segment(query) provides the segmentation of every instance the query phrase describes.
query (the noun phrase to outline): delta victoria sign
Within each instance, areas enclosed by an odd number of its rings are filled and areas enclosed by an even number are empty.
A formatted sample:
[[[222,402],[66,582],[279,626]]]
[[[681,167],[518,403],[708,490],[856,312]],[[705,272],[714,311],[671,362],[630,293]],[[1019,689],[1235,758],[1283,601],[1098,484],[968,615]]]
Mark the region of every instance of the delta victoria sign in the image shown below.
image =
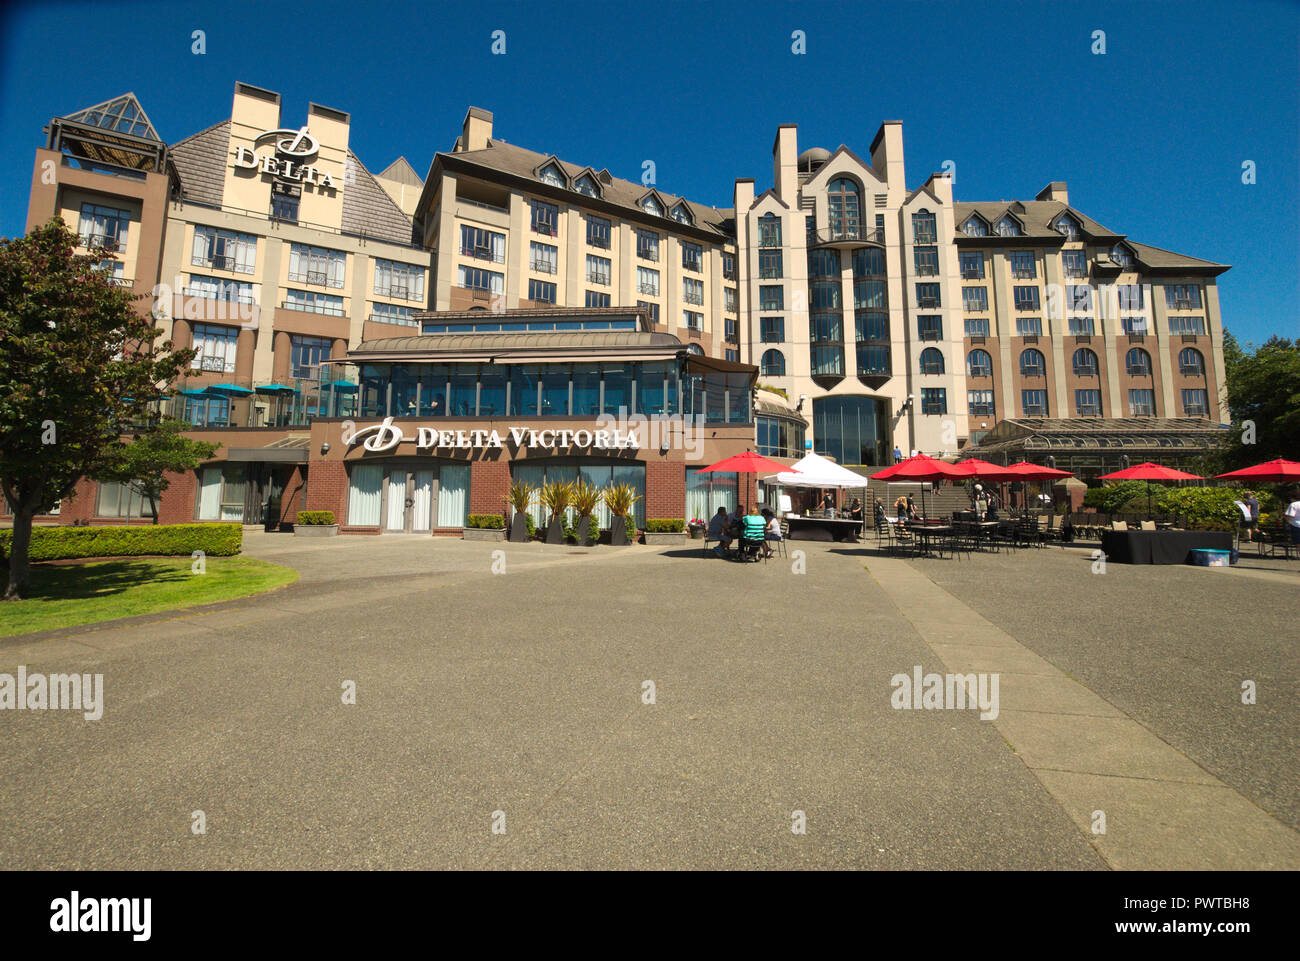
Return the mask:
[[[282,129],[266,131],[256,138],[255,145],[271,139],[275,141],[275,153],[258,154],[251,148],[242,145],[234,149],[233,167],[243,169],[260,169],[262,173],[334,190],[338,189],[337,181],[328,173],[320,170],[308,160],[314,160],[319,152],[319,143],[303,126],[300,130]]]
[[[369,452],[383,452],[393,450],[405,441],[414,440],[417,450],[494,448],[501,449],[505,445],[498,430],[440,430],[428,427],[418,427],[413,438],[407,436],[399,425],[393,425],[393,417],[387,417],[380,423],[358,428],[348,422],[344,424],[343,442],[351,446],[359,443]],[[511,425],[507,430],[508,438],[513,448],[534,448],[549,449],[574,447],[598,450],[635,450],[641,447],[635,430],[545,429],[539,430]]]

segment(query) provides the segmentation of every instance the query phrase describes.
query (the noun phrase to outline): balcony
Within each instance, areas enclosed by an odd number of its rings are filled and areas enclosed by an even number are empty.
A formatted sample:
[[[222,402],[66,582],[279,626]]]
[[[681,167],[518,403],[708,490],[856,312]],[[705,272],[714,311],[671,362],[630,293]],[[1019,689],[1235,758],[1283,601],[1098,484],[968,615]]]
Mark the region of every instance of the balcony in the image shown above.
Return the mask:
[[[1145,333],[1128,333],[1127,338],[1129,343],[1143,343],[1146,337]]]
[[[80,245],[89,249],[107,252],[122,252],[125,247],[125,241],[113,235],[92,233],[87,233],[80,236]]]
[[[1203,405],[1194,404],[1190,405],[1184,405],[1184,415],[1190,417],[1203,417],[1207,416],[1207,408]]]
[[[806,244],[811,248],[822,248],[827,247],[844,249],[869,245],[884,245],[884,229],[865,229],[858,227],[852,227],[836,230],[828,229],[808,231]],[[915,242],[919,244],[925,242],[919,239]]]
[[[1204,377],[1204,368],[1198,365],[1180,365],[1180,375],[1191,377]]]
[[[659,289],[657,284],[646,282],[638,282],[637,289],[638,293],[659,297]]]
[[[940,309],[940,301],[938,297],[917,297],[917,307],[920,309]]]
[[[1196,343],[1199,337],[1204,335],[1192,333],[1194,334],[1183,333],[1181,336],[1181,342],[1186,343]]]
[[[1035,344],[1039,342],[1040,335],[1034,334],[1022,334],[1021,336],[1025,344]]]

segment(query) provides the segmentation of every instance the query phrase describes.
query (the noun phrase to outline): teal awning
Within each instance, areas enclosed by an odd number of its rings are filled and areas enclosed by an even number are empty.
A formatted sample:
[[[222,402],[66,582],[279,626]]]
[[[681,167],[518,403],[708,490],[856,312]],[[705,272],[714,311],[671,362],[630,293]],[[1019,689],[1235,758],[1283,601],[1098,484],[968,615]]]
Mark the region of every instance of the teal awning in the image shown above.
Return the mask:
[[[279,384],[257,386],[254,390],[259,393],[299,393],[298,389],[290,386]]]
[[[240,396],[251,394],[253,391],[247,388],[232,384],[219,384],[206,387],[206,392],[211,393],[225,393]]]
[[[321,390],[330,389],[340,392],[356,391],[358,384],[344,380],[337,380],[321,384]]]

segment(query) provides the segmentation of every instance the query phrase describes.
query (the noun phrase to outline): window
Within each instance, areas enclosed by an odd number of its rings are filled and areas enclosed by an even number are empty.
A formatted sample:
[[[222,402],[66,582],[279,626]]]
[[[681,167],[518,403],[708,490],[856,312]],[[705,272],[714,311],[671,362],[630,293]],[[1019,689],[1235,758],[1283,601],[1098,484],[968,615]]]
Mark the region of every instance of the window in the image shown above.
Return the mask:
[[[130,218],[130,211],[126,210],[97,205],[89,203],[82,203],[78,227],[79,243],[84,247],[101,249],[109,251],[124,251],[127,243]]]
[[[1017,335],[1022,337],[1033,336],[1041,336],[1043,331],[1041,318],[1033,317],[1020,317],[1016,318]]]
[[[1101,391],[1096,389],[1076,389],[1075,394],[1075,408],[1077,416],[1101,416]]]
[[[529,279],[528,298],[533,301],[538,301],[552,304],[556,304],[557,294],[557,285],[552,282],[547,282],[535,279]]]
[[[410,307],[383,303],[373,303],[371,307],[371,320],[386,323],[418,327],[420,326],[419,322],[412,319]]]
[[[1042,352],[1033,348],[1022,350],[1020,357],[1020,371],[1023,377],[1045,377],[1045,358]]]
[[[738,329],[736,320],[733,318],[726,318],[724,322],[725,334],[725,339],[733,342],[738,340]]]
[[[856,341],[890,341],[888,315],[884,311],[864,310],[857,310],[855,315]]]
[[[850,179],[842,177],[830,182],[827,194],[829,222],[831,239],[859,239],[861,226],[861,198],[859,186]]]
[[[576,183],[574,189],[578,192],[587,196],[595,198],[599,196],[599,191],[594,181],[587,175],[583,175]]]
[[[685,203],[680,202],[672,208],[671,215],[672,219],[679,223],[689,225],[693,223],[692,218],[688,208]]]
[[[683,326],[690,330],[697,332],[702,331],[703,323],[703,313],[685,310],[683,312]]]
[[[1066,285],[1066,304],[1067,310],[1092,310],[1092,288],[1088,285]]]
[[[877,465],[891,462],[889,452],[892,448],[891,419],[887,400],[870,397],[841,395],[813,399],[813,432],[816,453],[832,457],[841,465]]]
[[[271,199],[270,218],[274,221],[280,221],[297,224],[299,212],[299,197],[280,193],[273,193]]]
[[[994,399],[994,392],[990,390],[968,390],[968,407],[970,415],[990,417],[995,414]]]
[[[1151,376],[1151,358],[1147,351],[1141,348],[1131,348],[1126,355],[1126,371],[1129,375],[1146,377]]]
[[[728,313],[736,313],[738,308],[737,291],[733,288],[723,288],[724,302],[724,311]]]
[[[688,278],[683,278],[683,292],[682,296],[685,303],[696,305],[703,305],[704,301],[704,295],[703,280]]]
[[[1171,285],[1165,287],[1166,304],[1169,309],[1199,309],[1201,305],[1201,295],[1200,288],[1195,285]]]
[[[325,294],[313,291],[303,291],[291,289],[287,289],[284,305],[286,309],[317,313],[333,316],[344,316],[343,298],[338,296]]]
[[[1079,348],[1073,353],[1072,362],[1074,374],[1081,377],[1098,377],[1098,358],[1095,352],[1087,348]]]
[[[739,496],[739,475],[734,472],[702,472],[688,468],[686,474],[685,517],[709,519],[717,513],[719,507],[725,507],[728,513],[743,503]],[[764,427],[758,426],[757,437],[760,448],[766,438]],[[780,455],[779,451],[769,451],[769,455]]]
[[[732,348],[726,348],[724,351],[724,355],[726,360],[734,362],[739,362],[739,353],[738,349]]]
[[[982,252],[962,252],[960,256],[960,263],[961,275],[963,279],[985,279],[985,273],[984,258]]]
[[[208,372],[231,373],[235,371],[236,348],[239,329],[235,328],[198,323],[194,325],[192,347],[197,352],[191,363],[191,369]]]
[[[638,258],[658,263],[659,257],[659,234],[649,231],[637,230],[637,254]]]
[[[681,242],[682,264],[683,269],[690,270],[694,272],[698,272],[702,271],[702,247],[699,245],[685,242]]]
[[[95,509],[95,516],[125,518],[151,516],[150,504],[137,482],[99,481]]]
[[[932,347],[922,350],[919,361],[921,374],[943,374],[945,368],[942,352]]]
[[[965,318],[964,323],[964,335],[967,337],[988,337],[990,334],[990,321],[986,318]]]
[[[567,180],[557,166],[553,165],[547,165],[540,173],[540,179],[547,184],[558,187],[567,187]]]
[[[1170,334],[1195,335],[1206,335],[1206,329],[1204,317],[1200,316],[1169,316]]]
[[[755,417],[757,452],[765,456],[800,457],[805,453],[804,446],[805,429],[801,422],[792,422],[782,418],[768,417]],[[707,517],[708,514],[688,514],[688,516]],[[692,475],[696,472],[688,472],[688,477]],[[729,477],[736,478],[735,473]],[[703,478],[711,475],[704,474]],[[712,513],[716,513],[715,506]]]
[[[643,301],[637,301],[638,308],[646,311],[649,322],[655,325],[659,323],[659,304]]]
[[[736,263],[734,254],[723,253],[722,256],[722,271],[724,279],[733,281],[736,280]]]
[[[783,275],[783,251],[779,249],[759,249],[759,278],[764,279],[780,279]]]
[[[1181,350],[1179,354],[1179,363],[1180,373],[1191,376],[1204,376],[1205,372],[1203,355],[1197,349],[1189,347]]]
[[[992,377],[992,361],[990,353],[982,349],[974,349],[967,354],[967,368],[968,376],[975,377]]]
[[[1035,257],[1032,251],[1011,251],[1010,258],[1013,279],[1036,279]]]
[[[1181,390],[1182,398],[1182,403],[1185,416],[1204,416],[1208,414],[1207,391],[1203,389],[1185,389]]]
[[[1063,273],[1066,278],[1076,279],[1086,277],[1087,273],[1085,250],[1068,250],[1061,253]]]
[[[531,226],[532,232],[549,236],[557,236],[558,212],[558,206],[536,200],[531,200]]]
[[[639,293],[659,297],[659,271],[651,268],[637,267],[637,289]]]
[[[1014,286],[1013,291],[1014,306],[1017,311],[1040,310],[1040,292],[1038,286]]]
[[[229,397],[213,396],[203,397],[185,396],[183,419],[187,424],[198,427],[207,426],[221,427],[229,426]]]
[[[884,310],[886,306],[886,289],[884,280],[864,279],[855,279],[853,288],[854,296],[854,307],[858,309],[866,308],[867,309]]]
[[[883,277],[885,273],[884,251],[879,248],[873,247],[865,247],[853,251],[852,260],[852,269],[855,278],[864,277]]]
[[[1075,240],[1079,237],[1080,228],[1079,224],[1071,217],[1067,215],[1063,215],[1057,219],[1053,226],[1056,231],[1070,240]]]
[[[776,317],[760,317],[761,343],[781,343],[785,342],[784,329],[784,317],[774,316]]]
[[[760,311],[784,311],[783,286],[760,286]]]
[[[941,306],[940,299],[940,285],[936,283],[917,283],[915,286],[916,290],[917,306],[924,308],[937,308]]]
[[[1130,316],[1121,318],[1122,328],[1125,334],[1136,336],[1145,335],[1148,331],[1148,322],[1146,317],[1140,316]]]
[[[586,258],[587,270],[587,282],[607,286],[611,283],[611,259],[588,254]]]
[[[784,376],[786,371],[784,354],[780,351],[775,349],[769,349],[762,354],[761,361],[761,373],[765,376]]]
[[[843,305],[841,283],[837,280],[832,281],[815,281],[809,284],[811,308],[815,310],[822,309],[841,309]]]
[[[643,210],[655,216],[663,216],[664,209],[651,193],[643,198],[640,204]]]
[[[496,263],[504,263],[506,238],[504,234],[468,225],[462,225],[460,254],[464,256]]]
[[[810,356],[811,376],[843,376],[844,372],[842,347],[838,344],[813,344],[810,348]]]
[[[607,307],[611,306],[611,294],[592,291],[586,291],[585,298],[585,306],[590,307]]]
[[[963,288],[963,310],[974,312],[983,312],[988,311],[987,288],[983,286],[968,286]]]
[[[1129,416],[1155,416],[1154,389],[1130,389],[1128,393],[1129,401]]]
[[[1049,416],[1046,391],[1041,389],[1022,390],[1022,402],[1023,416],[1045,417]]]
[[[947,413],[946,388],[921,388],[921,413],[934,415]]]
[[[121,286],[129,286],[124,273],[125,264],[121,261],[109,260],[103,260],[96,264],[94,269],[99,272],[106,275],[108,280],[112,283]]]
[[[809,320],[810,341],[814,343],[829,342],[839,342],[843,341],[842,320],[841,314],[835,313],[812,313]]]
[[[504,274],[480,268],[462,265],[459,267],[460,287],[465,288],[489,291],[495,294],[500,294],[504,292]]]
[[[530,242],[530,268],[535,271],[550,274],[556,274],[558,267],[558,248],[541,242],[534,241]]]
[[[1068,320],[1068,331],[1071,336],[1092,336],[1095,332],[1094,319],[1091,317],[1070,317]]]
[[[195,226],[191,264],[221,270],[250,274],[255,273],[257,238],[253,235],[221,230],[210,227]]]
[[[592,216],[587,216],[587,241],[588,245],[604,249],[610,249],[611,227],[610,221],[605,219]]]
[[[1123,310],[1144,310],[1143,287],[1134,283],[1125,285],[1117,285],[1116,289],[1119,308]]]
[[[291,335],[291,377],[318,381],[320,374],[320,363],[330,358],[331,343],[329,339],[295,335]]]
[[[781,220],[774,214],[768,213],[758,218],[758,247],[763,248],[780,248],[782,244]]]
[[[986,222],[977,215],[973,215],[966,220],[962,226],[962,231],[966,236],[977,237],[988,236],[988,226]]]
[[[890,347],[878,344],[861,343],[857,344],[857,356],[858,374],[863,375],[888,375],[890,371]]]
[[[918,319],[918,335],[921,340],[942,340],[942,315],[920,315]]]
[[[1134,258],[1130,250],[1122,244],[1116,244],[1110,252],[1111,260],[1116,264],[1126,268],[1131,268],[1134,263]]]
[[[913,238],[913,244],[937,244],[936,218],[934,214],[928,211],[923,210],[912,214]]]
[[[241,281],[226,280],[192,274],[184,291],[185,296],[199,297],[243,304],[253,304],[256,300],[253,284]]]
[[[373,295],[419,302],[424,302],[424,270],[420,266],[384,260],[375,260]]]
[[[937,247],[931,246],[914,247],[914,259],[915,271],[918,276],[935,276],[939,275],[938,251]]]
[[[292,282],[343,289],[345,282],[346,254],[342,252],[297,244],[291,245],[288,279]]]
[[[1021,236],[1023,232],[1019,224],[1014,218],[1007,216],[999,220],[995,226],[995,232],[1000,236]]]

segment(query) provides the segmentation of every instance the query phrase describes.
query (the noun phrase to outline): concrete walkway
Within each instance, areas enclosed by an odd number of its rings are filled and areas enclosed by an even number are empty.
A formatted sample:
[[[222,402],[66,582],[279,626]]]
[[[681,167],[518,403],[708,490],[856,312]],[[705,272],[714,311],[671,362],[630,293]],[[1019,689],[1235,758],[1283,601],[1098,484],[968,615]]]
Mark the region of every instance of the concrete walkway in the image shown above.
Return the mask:
[[[1300,869],[1300,836],[1151,732],[1010,636],[904,561],[881,558],[869,561],[871,575],[951,673],[990,672],[1000,674],[1000,714],[992,723],[1014,751],[1062,807],[1113,869]]]

